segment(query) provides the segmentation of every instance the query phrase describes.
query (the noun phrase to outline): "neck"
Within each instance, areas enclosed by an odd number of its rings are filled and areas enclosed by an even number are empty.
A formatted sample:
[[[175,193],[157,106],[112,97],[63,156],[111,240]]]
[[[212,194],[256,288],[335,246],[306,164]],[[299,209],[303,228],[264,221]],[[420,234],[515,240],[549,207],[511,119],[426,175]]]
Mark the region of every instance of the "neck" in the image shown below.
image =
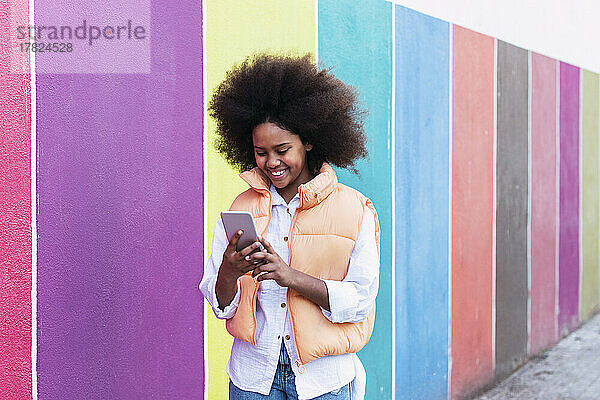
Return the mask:
[[[277,192],[282,196],[286,203],[289,203],[298,192],[298,189],[300,185],[305,183],[309,181],[314,178],[314,175],[310,173],[306,165],[305,165],[301,173],[294,182],[290,183],[289,185],[285,187],[280,189],[276,188]]]
[[[288,188],[287,187],[283,189],[278,189],[277,187],[277,192],[281,195],[285,202],[289,204],[289,203],[293,198],[297,192],[297,188],[296,187],[296,191],[292,193],[287,191]]]

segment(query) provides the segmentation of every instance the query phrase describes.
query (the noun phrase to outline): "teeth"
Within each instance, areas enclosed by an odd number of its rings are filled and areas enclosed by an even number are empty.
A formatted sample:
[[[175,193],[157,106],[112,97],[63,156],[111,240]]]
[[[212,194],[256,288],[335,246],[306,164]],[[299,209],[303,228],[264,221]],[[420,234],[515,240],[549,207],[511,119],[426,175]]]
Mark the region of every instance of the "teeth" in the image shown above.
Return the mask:
[[[284,172],[284,170],[280,171],[276,172],[274,171],[270,172],[273,174],[271,175],[278,176],[279,176],[283,174]]]

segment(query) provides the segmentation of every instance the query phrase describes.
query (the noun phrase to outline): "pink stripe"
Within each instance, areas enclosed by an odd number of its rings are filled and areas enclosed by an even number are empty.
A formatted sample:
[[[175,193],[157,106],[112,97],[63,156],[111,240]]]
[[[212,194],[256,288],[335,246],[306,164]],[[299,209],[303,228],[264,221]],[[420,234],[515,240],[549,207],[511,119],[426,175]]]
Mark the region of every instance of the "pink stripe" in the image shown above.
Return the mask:
[[[20,65],[26,72],[29,68],[28,56],[19,55],[11,61],[15,54],[4,53],[0,61],[0,104],[0,194],[0,282],[0,370],[0,397],[13,400],[31,399],[31,260],[31,213],[30,122],[31,118],[30,101],[30,82],[28,74],[13,73]],[[0,18],[0,37],[5,38],[14,36],[15,21],[28,21],[28,2],[20,0],[9,0],[0,3],[0,15],[4,16],[11,15],[12,19]],[[3,39],[3,45],[12,45]]]
[[[530,354],[534,354],[558,340],[555,326],[555,287],[556,275],[555,271],[556,237],[556,154],[556,72],[557,64],[556,60],[532,52],[531,115],[531,237],[531,284],[530,299],[531,315],[530,338]]]

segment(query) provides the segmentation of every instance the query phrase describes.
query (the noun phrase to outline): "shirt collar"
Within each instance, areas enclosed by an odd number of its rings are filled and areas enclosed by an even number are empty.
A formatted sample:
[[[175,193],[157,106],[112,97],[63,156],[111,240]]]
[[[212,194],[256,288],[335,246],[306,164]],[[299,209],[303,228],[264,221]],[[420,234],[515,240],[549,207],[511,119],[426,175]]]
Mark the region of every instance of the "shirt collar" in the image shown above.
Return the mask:
[[[270,184],[269,190],[270,190],[272,202],[271,201],[272,206],[281,205],[286,205],[286,206],[294,202],[294,199],[299,199],[299,195],[297,192],[295,195],[290,201],[289,203],[286,203],[282,196],[277,192],[277,190],[273,184]]]
[[[309,208],[319,203],[323,200],[334,190],[338,183],[336,175],[334,171],[328,163],[323,163],[318,175],[308,182],[299,186],[298,193],[300,200],[300,209],[305,208]],[[275,197],[270,189],[271,183],[268,177],[257,167],[240,174],[241,179],[245,181],[249,186],[255,190],[270,193],[274,202]]]

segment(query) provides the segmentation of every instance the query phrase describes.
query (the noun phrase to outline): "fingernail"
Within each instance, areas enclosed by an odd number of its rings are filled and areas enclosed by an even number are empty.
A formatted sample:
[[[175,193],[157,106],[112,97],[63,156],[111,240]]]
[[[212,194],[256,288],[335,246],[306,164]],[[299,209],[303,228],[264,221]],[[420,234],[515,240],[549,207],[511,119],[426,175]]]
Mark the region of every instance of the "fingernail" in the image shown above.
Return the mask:
[[[245,258],[248,262],[250,260],[250,256],[246,256]]]

